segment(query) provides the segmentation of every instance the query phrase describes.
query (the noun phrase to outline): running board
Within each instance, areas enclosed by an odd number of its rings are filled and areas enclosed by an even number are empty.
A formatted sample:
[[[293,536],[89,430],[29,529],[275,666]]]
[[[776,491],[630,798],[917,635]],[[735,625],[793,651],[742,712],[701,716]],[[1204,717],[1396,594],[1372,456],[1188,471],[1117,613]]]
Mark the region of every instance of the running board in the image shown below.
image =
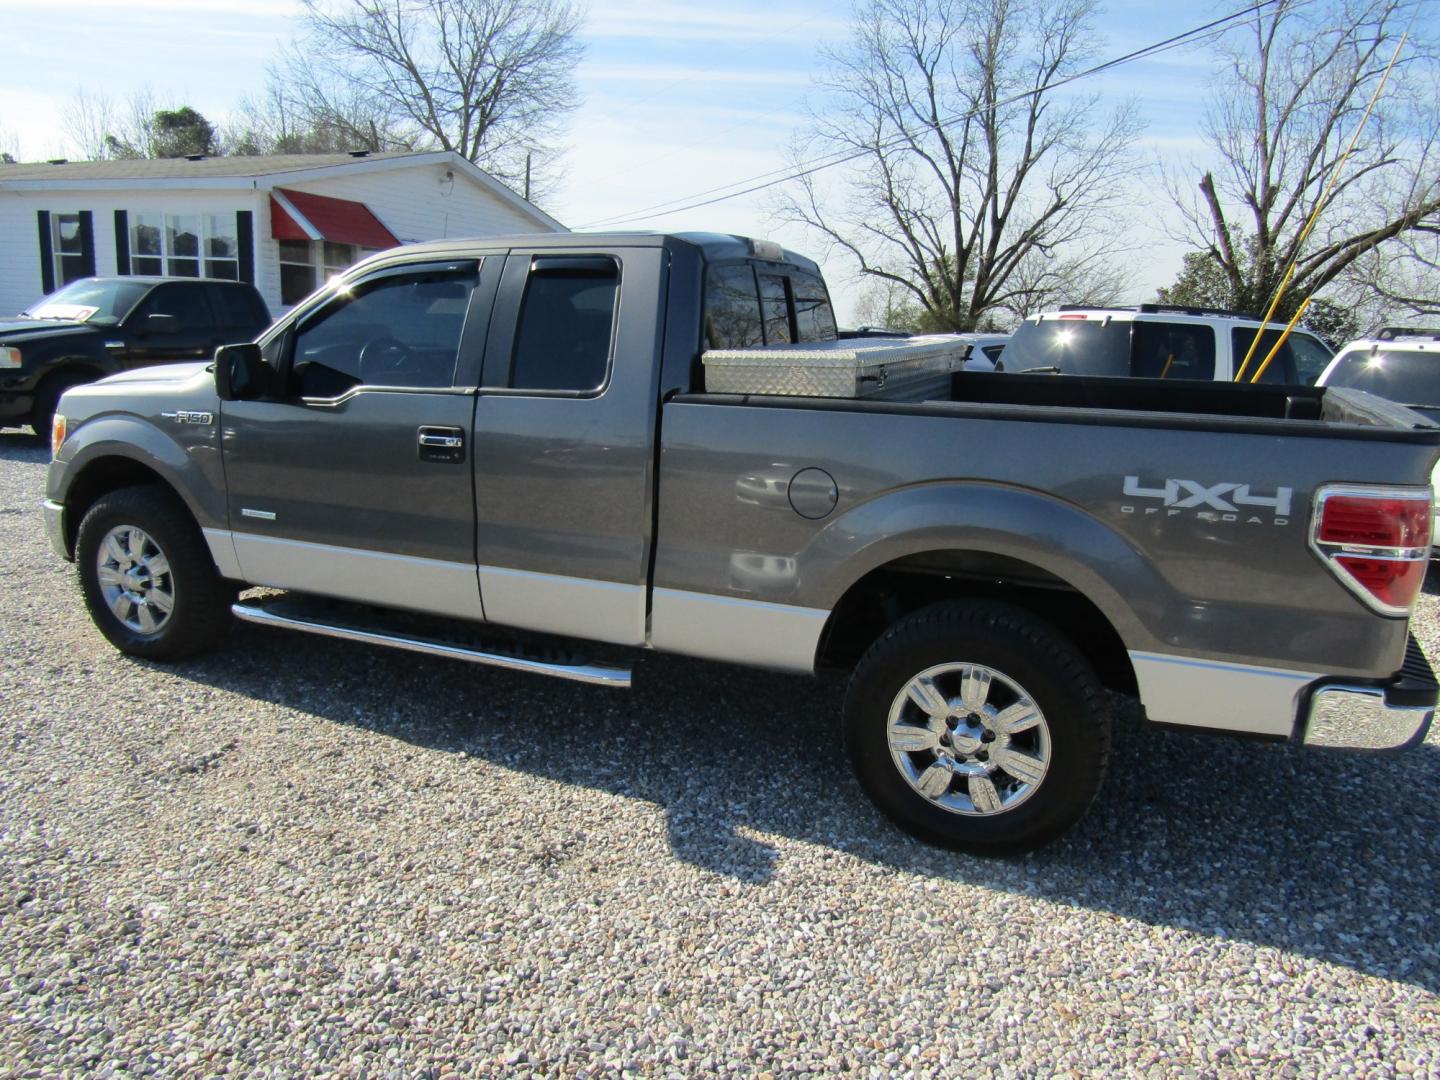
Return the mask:
[[[333,638],[454,659],[510,670],[544,675],[584,683],[625,689],[631,686],[631,669],[627,666],[593,662],[556,662],[497,652],[431,638],[398,633],[281,613],[256,604],[237,602],[232,605],[232,612],[239,620],[259,625],[295,630]]]

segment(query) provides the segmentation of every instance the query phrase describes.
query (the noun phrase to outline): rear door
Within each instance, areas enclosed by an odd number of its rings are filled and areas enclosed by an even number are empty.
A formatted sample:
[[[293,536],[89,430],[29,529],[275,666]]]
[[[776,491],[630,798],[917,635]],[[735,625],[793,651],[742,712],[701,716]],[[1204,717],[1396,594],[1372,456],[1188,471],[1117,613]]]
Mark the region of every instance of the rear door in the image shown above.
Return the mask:
[[[489,621],[629,645],[644,643],[653,506],[655,441],[666,257],[663,247],[556,252],[552,250],[514,251],[508,258],[494,309],[475,421],[474,445],[477,560]]]
[[[478,356],[501,259],[465,260],[394,265],[368,273],[301,315],[266,351],[278,354],[287,384],[277,400],[222,403],[222,441],[235,555],[247,580],[253,583],[472,619],[484,618],[474,560],[474,512],[469,435],[473,419]]]

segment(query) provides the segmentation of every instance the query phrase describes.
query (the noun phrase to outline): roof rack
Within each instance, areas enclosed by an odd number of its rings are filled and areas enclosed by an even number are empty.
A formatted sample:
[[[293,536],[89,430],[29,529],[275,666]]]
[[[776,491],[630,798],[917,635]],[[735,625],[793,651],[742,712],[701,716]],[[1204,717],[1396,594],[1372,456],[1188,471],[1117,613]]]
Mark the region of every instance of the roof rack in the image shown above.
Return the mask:
[[[1440,341],[1440,327],[1383,327],[1376,336],[1378,339],[1387,341],[1410,337],[1431,338]]]
[[[1130,311],[1135,309],[1129,307],[1088,304],[1062,304],[1057,307],[1059,311],[1096,310],[1103,311]]]
[[[1215,307],[1199,307],[1150,303],[1141,303],[1137,310],[1142,313],[1160,313],[1183,314],[1197,316],[1215,316],[1244,319],[1260,322],[1261,318],[1255,313]]]

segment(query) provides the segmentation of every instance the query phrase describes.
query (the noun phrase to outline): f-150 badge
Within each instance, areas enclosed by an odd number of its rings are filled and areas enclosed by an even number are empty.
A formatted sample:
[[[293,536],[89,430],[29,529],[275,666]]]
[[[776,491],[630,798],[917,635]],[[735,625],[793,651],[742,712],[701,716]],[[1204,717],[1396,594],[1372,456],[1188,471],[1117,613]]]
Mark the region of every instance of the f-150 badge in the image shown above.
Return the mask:
[[[183,410],[175,412],[168,412],[160,414],[164,418],[169,419],[181,424],[188,424],[209,425],[213,423],[213,414],[206,411],[190,411]]]
[[[1248,484],[1226,482],[1210,485],[1191,480],[1167,478],[1158,486],[1142,486],[1139,476],[1126,476],[1122,494],[1135,499],[1159,500],[1160,505],[1121,504],[1122,514],[1180,516],[1189,513],[1202,520],[1259,524],[1288,525],[1291,512],[1293,489],[1289,487],[1277,487],[1273,496],[1253,495]],[[1268,517],[1256,511],[1270,510]]]

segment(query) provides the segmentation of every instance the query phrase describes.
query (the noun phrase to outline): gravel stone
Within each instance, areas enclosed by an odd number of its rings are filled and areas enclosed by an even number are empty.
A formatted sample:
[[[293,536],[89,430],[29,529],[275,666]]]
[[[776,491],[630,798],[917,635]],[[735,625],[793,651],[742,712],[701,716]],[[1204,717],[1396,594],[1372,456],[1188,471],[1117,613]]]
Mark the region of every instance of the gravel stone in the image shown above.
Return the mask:
[[[991,862],[926,847],[897,832],[862,798],[837,739],[840,685],[658,656],[644,661],[628,694],[260,628],[238,627],[229,651],[168,667],[122,658],[88,622],[69,567],[48,552],[40,510],[46,449],[13,429],[0,440],[0,1076],[546,1077],[1050,1075],[1118,1073],[1143,1077],[1440,1075],[1439,741],[1397,757],[1345,756],[1146,728],[1121,699],[1111,777],[1086,822],[1060,841],[1029,857]],[[1440,654],[1440,572],[1432,574],[1414,627],[1432,657]]]

